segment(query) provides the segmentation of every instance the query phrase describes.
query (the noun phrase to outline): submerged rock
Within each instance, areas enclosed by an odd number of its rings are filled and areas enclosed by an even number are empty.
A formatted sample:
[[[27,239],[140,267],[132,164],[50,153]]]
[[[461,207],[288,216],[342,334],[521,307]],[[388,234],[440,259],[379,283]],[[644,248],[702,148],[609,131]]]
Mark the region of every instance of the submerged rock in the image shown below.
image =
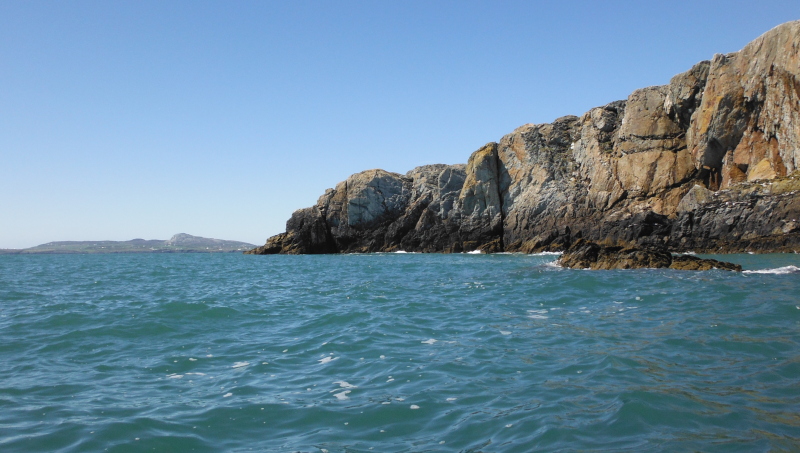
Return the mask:
[[[593,242],[580,239],[564,252],[557,262],[563,267],[578,269],[606,270],[617,269],[664,268],[683,270],[705,270],[718,269],[736,271],[742,271],[741,265],[709,259],[704,259],[689,255],[679,255],[675,256],[663,249],[648,249],[632,247],[602,246]]]
[[[283,233],[273,237],[251,253],[327,253],[396,251],[436,252],[501,251],[539,252],[564,250],[579,238],[622,249],[636,249],[707,252],[800,251],[800,21],[786,23],[762,35],[739,52],[715,56],[672,78],[667,85],[637,89],[626,99],[589,110],[581,116],[564,116],[549,124],[527,124],[472,153],[466,165],[429,165],[416,168],[403,175],[377,169],[354,174],[322,195],[315,206],[294,212]],[[650,259],[632,252],[630,263]]]

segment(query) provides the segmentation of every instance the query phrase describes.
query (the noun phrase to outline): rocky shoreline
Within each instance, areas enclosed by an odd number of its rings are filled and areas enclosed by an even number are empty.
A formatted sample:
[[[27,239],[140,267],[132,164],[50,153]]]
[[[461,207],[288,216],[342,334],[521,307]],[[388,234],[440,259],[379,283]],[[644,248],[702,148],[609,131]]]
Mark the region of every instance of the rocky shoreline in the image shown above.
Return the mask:
[[[325,192],[314,206],[296,211],[287,222],[286,232],[269,238],[265,245],[246,252],[252,254],[305,254],[396,251],[431,252],[519,252],[562,251],[583,239],[605,247],[652,248],[680,252],[715,253],[800,251],[800,20],[775,27],[736,53],[717,55],[672,78],[669,84],[636,90],[627,99],[592,109],[583,115],[562,117],[549,124],[528,124],[472,153],[466,165],[429,165],[416,168],[403,175],[376,169],[358,173]]]

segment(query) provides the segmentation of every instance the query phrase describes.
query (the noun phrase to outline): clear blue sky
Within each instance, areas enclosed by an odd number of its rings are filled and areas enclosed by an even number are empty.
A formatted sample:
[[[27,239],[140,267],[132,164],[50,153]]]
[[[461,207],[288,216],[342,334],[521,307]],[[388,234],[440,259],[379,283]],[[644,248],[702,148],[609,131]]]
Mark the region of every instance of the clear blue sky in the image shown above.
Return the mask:
[[[678,1],[664,2],[566,1],[562,2],[470,1],[34,1],[0,0],[0,248],[20,248],[57,240],[91,240],[166,239],[178,232],[262,244],[268,236],[281,232],[293,210],[312,205],[323,191],[357,171],[376,168],[403,173],[420,164],[465,162],[472,151],[526,123],[542,123],[626,97],[635,88],[668,83],[670,77],[715,54],[735,51],[775,25],[800,18],[799,1]]]

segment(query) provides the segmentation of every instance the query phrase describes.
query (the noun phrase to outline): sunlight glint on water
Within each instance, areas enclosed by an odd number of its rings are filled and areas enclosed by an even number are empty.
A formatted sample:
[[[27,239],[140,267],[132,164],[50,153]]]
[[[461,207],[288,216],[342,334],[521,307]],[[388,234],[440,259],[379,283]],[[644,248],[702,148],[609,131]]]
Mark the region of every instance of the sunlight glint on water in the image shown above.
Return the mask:
[[[742,451],[793,450],[800,442],[800,347],[800,258],[792,255],[739,255],[723,257],[757,273],[659,271],[573,271],[549,265],[555,256],[389,254],[325,256],[157,255],[88,255],[0,256],[0,451],[371,451],[546,451],[569,450],[656,451]]]

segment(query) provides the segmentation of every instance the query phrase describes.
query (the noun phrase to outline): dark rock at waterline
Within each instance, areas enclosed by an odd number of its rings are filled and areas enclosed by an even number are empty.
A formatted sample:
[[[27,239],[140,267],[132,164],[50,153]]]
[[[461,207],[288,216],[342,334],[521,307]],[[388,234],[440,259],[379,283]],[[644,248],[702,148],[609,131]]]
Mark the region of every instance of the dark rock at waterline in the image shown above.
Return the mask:
[[[563,253],[557,263],[563,267],[581,269],[625,269],[648,268],[668,268],[672,261],[671,253],[665,251],[630,247],[608,246],[602,246],[593,242],[582,240],[577,241]]]
[[[287,223],[286,232],[269,238],[266,245],[250,251],[255,254],[287,254],[398,251],[431,252],[500,251],[521,252],[560,251],[581,239],[616,247],[706,253],[800,251],[800,20],[776,27],[733,54],[717,55],[672,78],[668,84],[635,90],[627,99],[592,109],[581,116],[565,116],[547,124],[527,124],[472,153],[466,165],[429,165],[413,169],[404,175],[374,169],[358,173],[325,192],[314,206],[296,211]],[[634,252],[631,263],[641,261]]]
[[[690,255],[676,255],[672,257],[671,269],[684,270],[709,270],[716,269],[742,272],[742,266],[740,265],[733,263],[698,257]]]
[[[742,271],[741,265],[709,259],[704,259],[689,255],[679,255],[675,256],[663,249],[610,246],[602,246],[596,243],[580,239],[567,249],[558,260],[558,264],[566,268],[601,270],[621,269],[656,268],[666,268],[682,270],[705,270],[718,269],[736,271]]]

